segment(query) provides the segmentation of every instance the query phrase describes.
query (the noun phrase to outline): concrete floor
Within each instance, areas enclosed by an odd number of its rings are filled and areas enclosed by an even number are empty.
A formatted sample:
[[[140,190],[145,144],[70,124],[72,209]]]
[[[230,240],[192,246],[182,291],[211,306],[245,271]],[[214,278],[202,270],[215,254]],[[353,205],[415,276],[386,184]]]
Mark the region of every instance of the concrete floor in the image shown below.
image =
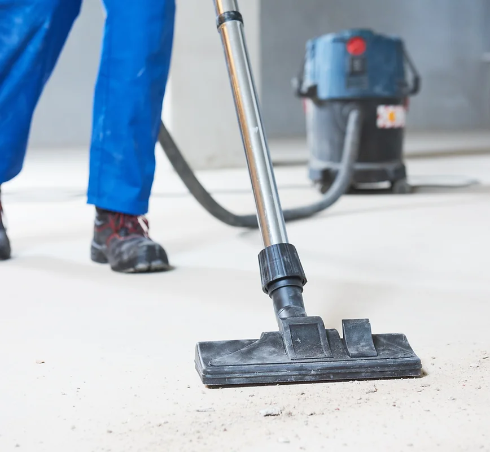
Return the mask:
[[[426,376],[420,379],[241,388],[209,390],[202,386],[193,366],[194,345],[197,341],[258,337],[262,331],[276,329],[270,301],[261,293],[256,257],[262,246],[259,233],[233,229],[218,223],[196,204],[160,157],[150,216],[153,237],[164,243],[177,270],[166,274],[129,276],[112,273],[107,267],[92,264],[88,258],[93,210],[83,203],[88,165],[84,153],[32,153],[21,177],[4,187],[4,199],[15,256],[11,261],[0,264],[0,450],[65,452],[112,451],[347,451],[490,451],[490,332],[490,155],[409,160],[409,173],[420,181],[436,175],[439,181],[459,182],[459,176],[477,177],[482,185],[466,190],[423,190],[411,196],[369,195],[348,196],[326,213],[308,221],[290,224],[290,239],[299,249],[309,280],[305,293],[309,314],[322,316],[327,326],[339,328],[342,318],[371,318],[374,333],[404,332],[422,359]],[[245,213],[253,208],[246,171],[205,172],[199,176],[225,205]],[[316,198],[301,167],[279,168],[278,179],[285,207]],[[271,406],[282,409],[281,416],[264,418],[259,411]]]

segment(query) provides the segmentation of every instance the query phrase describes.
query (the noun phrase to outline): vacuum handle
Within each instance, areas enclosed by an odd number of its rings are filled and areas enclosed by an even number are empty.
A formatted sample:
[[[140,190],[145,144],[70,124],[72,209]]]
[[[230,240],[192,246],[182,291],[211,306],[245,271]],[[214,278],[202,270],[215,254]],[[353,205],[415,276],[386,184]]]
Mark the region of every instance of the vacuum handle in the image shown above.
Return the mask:
[[[234,0],[214,0],[217,16],[217,22],[223,45],[235,103],[246,155],[257,211],[258,221],[265,247],[288,242],[286,228],[277,188],[271,159],[263,124],[244,34],[243,19],[238,8],[238,2]]]
[[[412,82],[412,86],[407,89],[407,95],[412,96],[418,94],[421,88],[421,79],[420,75],[415,66],[411,58],[404,47],[404,57],[406,62],[412,73],[413,77]]]

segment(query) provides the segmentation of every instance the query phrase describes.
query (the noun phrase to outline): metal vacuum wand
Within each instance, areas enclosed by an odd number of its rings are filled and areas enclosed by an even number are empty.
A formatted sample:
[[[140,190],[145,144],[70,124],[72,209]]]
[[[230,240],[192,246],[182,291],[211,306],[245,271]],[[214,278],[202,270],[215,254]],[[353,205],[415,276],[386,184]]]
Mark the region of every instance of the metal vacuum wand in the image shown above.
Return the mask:
[[[259,255],[259,261],[263,291],[271,297],[280,329],[284,319],[302,317],[306,317],[302,294],[306,278],[296,248],[288,242],[284,217],[280,202],[271,159],[267,143],[244,34],[243,19],[236,0],[214,0],[217,16],[217,24],[222,40],[243,141],[255,200],[258,220],[265,248]]]
[[[265,247],[288,242],[286,227],[277,188],[271,159],[260,111],[257,93],[253,78],[249,57],[244,36],[243,19],[239,11],[237,0],[215,0],[215,6],[218,19],[218,25],[223,44],[237,112],[244,144],[257,210],[257,216]]]

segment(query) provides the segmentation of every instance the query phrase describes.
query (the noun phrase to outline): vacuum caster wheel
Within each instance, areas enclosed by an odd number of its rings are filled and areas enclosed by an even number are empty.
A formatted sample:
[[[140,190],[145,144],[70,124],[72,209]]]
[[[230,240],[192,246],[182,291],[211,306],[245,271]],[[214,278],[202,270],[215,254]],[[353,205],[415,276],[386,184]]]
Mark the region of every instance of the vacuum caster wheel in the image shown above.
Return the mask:
[[[323,183],[318,185],[317,185],[319,192],[323,195],[327,193],[330,189],[331,188],[331,184]]]
[[[401,179],[392,183],[392,192],[395,194],[408,194],[412,193],[412,187],[408,182],[406,179]]]

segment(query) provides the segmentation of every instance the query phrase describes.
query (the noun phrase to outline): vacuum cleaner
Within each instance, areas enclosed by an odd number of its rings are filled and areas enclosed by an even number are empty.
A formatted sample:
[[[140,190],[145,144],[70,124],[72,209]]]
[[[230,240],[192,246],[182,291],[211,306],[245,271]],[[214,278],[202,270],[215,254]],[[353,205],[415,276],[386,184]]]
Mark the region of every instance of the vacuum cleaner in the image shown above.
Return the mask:
[[[328,34],[307,42],[305,61],[299,76],[293,80],[296,95],[304,99],[307,128],[308,144],[310,152],[309,177],[324,192],[328,191],[334,180],[341,164],[344,138],[350,110],[360,104],[364,114],[359,151],[353,170],[351,183],[353,188],[374,187],[378,184],[388,182],[393,193],[404,194],[411,191],[402,157],[408,98],[418,93],[420,89],[420,77],[400,38],[378,34],[366,29],[354,29],[336,33]],[[407,79],[407,67],[412,74],[411,84]]]
[[[248,223],[252,226],[258,223],[265,248],[259,253],[259,264],[263,290],[272,300],[279,330],[263,333],[260,339],[201,342],[196,345],[195,364],[203,383],[209,386],[310,382],[353,379],[416,377],[421,375],[421,363],[403,334],[372,334],[369,319],[343,320],[343,338],[335,329],[326,329],[321,317],[307,315],[303,300],[303,288],[307,281],[296,248],[289,242],[262,120],[245,40],[243,18],[239,10],[237,0],[214,0],[218,27],[223,44],[257,210],[256,219],[236,217],[213,207],[215,216],[224,218],[229,223]],[[362,109],[355,102],[349,109],[343,159],[347,163],[344,168],[351,168],[350,162],[355,161],[360,139],[360,125],[363,119]],[[349,183],[351,174],[342,173],[342,168],[332,185],[339,193],[343,192],[341,184]],[[163,126],[159,137],[167,152],[172,149],[172,139]],[[322,207],[318,205],[285,215],[300,217]],[[189,184],[197,194],[200,189],[192,180]],[[328,204],[332,198],[323,203]]]

